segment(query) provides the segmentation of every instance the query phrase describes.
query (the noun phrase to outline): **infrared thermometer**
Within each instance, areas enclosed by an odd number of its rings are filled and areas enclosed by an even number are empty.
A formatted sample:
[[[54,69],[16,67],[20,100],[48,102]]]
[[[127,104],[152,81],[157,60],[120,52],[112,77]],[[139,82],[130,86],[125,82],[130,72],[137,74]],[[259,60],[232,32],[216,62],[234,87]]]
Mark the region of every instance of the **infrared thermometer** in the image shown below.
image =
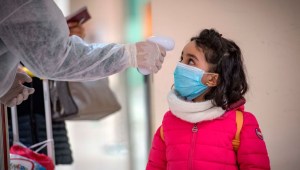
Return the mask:
[[[147,37],[147,41],[148,41],[159,44],[161,46],[167,51],[170,51],[174,49],[175,43],[173,39],[169,37],[161,36],[152,36],[148,38]],[[149,70],[145,69],[139,69],[140,72],[145,75],[149,75],[151,72]]]

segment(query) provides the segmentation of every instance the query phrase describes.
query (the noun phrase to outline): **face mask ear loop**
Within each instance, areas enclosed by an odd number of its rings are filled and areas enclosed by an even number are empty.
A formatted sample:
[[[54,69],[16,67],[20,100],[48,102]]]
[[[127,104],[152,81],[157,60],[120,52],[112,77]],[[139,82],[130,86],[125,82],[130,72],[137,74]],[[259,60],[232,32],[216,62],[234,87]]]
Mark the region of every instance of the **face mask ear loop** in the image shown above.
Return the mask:
[[[205,76],[203,75],[214,75],[218,76],[218,73],[205,72],[204,70],[202,78]],[[208,86],[209,83],[207,81],[206,83],[202,83],[202,80],[200,80],[201,83],[207,86]]]

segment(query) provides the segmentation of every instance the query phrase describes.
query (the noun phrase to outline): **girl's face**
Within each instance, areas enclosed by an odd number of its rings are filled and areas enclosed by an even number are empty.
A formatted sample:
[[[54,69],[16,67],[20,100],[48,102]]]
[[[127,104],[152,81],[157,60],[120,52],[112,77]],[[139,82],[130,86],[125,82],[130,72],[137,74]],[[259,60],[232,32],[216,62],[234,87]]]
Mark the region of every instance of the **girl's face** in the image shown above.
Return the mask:
[[[218,75],[219,74],[213,73],[209,73],[210,67],[208,62],[206,61],[204,52],[201,48],[197,47],[196,42],[194,41],[190,41],[183,49],[181,58],[181,62],[190,66],[196,67],[201,69],[201,70],[205,71],[205,73],[200,81],[204,84],[209,87],[206,92],[194,99],[193,101],[197,101],[198,102],[206,100],[204,98],[204,97],[206,93],[210,90],[210,87],[213,87],[217,85]]]
[[[181,62],[188,65],[199,68],[207,72],[209,71],[209,65],[206,61],[204,53],[202,49],[196,46],[196,45],[195,41],[190,41],[183,49],[181,58]]]

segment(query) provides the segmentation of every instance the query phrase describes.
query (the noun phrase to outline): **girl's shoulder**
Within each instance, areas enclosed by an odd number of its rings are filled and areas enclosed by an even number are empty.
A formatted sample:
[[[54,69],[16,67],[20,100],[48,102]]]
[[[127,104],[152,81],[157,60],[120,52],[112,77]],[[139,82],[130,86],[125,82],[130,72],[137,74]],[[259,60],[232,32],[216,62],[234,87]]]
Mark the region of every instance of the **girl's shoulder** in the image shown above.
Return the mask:
[[[255,115],[250,112],[244,111],[243,114],[244,120],[244,124],[247,125],[256,125],[254,126],[258,125],[258,122]]]
[[[169,110],[166,112],[165,113],[163,117],[163,122],[167,121],[171,121],[172,120],[173,121],[177,119],[179,119],[175,116],[173,115],[175,114],[172,114],[171,110]]]
[[[256,116],[252,113],[248,111],[245,111],[244,108],[240,110],[239,109],[230,111],[229,114],[233,115],[232,116],[236,115],[236,111],[241,111],[243,116],[243,126],[258,126],[258,122]]]
[[[236,116],[236,112],[239,111],[242,113],[244,121],[246,122],[244,123],[257,124],[257,120],[255,115],[252,113],[248,111],[244,110],[244,106],[241,106],[241,107],[227,111],[226,112],[224,115],[224,117],[228,117],[235,118]]]

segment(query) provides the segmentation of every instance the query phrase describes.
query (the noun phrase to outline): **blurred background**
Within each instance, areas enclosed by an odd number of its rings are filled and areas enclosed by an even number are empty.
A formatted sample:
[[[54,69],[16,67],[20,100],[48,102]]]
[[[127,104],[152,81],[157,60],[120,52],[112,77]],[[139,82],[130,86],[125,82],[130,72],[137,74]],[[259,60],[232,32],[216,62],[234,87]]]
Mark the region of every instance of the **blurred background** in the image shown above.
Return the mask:
[[[226,38],[234,40],[240,47],[243,53],[250,87],[250,91],[246,96],[246,110],[251,112],[256,116],[261,127],[270,157],[272,169],[277,170],[300,170],[300,113],[300,77],[298,71],[300,60],[299,54],[300,40],[300,0],[254,0],[250,1],[222,0],[172,0],[84,0],[55,0],[66,16],[70,14],[83,6],[87,6],[92,18],[85,25],[87,35],[85,40],[89,42],[107,42],[128,43],[142,40],[151,35],[162,35],[172,37],[176,43],[175,49],[167,54],[163,67],[159,73],[152,76],[142,76],[134,69],[129,69],[122,73],[110,77],[110,85],[122,106],[122,110],[96,122],[75,121],[67,121],[68,134],[74,159],[73,165],[60,165],[55,169],[62,170],[141,170],[145,168],[152,135],[161,123],[163,115],[168,109],[166,97],[173,83],[173,73],[176,63],[179,59],[182,49],[192,36],[196,35],[204,28],[215,28]]]
[[[121,110],[113,114],[98,121],[67,121],[67,125],[68,135],[74,161],[72,165],[57,165],[56,170],[80,170],[84,169],[93,170],[138,170],[145,169],[151,137],[149,113],[149,109],[150,98],[146,97],[149,93],[149,89],[148,82],[151,77],[144,77],[135,69],[129,69],[124,72],[109,77],[109,83],[117,98],[122,107]],[[90,43],[97,42],[133,43],[142,40],[151,35],[150,2],[146,0],[96,0],[56,0],[56,2],[66,17],[86,5],[92,19],[84,24],[86,35],[85,40]]]

